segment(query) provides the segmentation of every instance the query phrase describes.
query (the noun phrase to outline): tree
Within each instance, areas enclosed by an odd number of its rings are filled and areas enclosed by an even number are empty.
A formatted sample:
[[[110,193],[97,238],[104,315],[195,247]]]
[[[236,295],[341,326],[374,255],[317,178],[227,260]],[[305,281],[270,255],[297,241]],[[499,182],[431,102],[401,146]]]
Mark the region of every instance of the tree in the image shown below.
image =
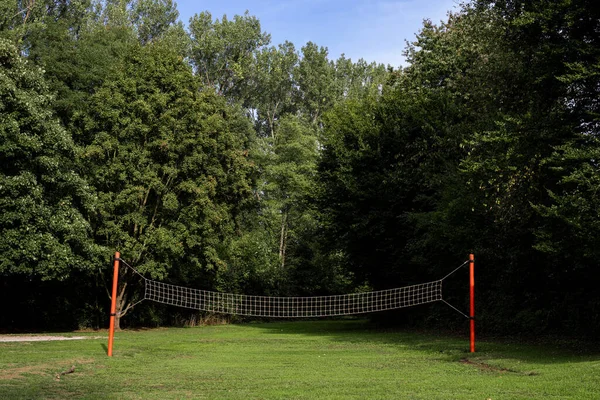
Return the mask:
[[[132,266],[154,278],[168,278],[180,284],[202,282],[203,287],[214,287],[221,272],[225,270],[224,252],[235,228],[235,217],[250,194],[249,178],[250,166],[246,158],[245,143],[250,127],[239,111],[225,104],[224,99],[215,95],[211,90],[197,91],[198,83],[191,70],[169,46],[154,43],[141,47],[132,47],[122,69],[118,71],[92,95],[86,112],[77,125],[85,128],[78,136],[84,149],[84,163],[90,182],[98,192],[98,212],[93,224],[96,241],[110,248],[119,249]],[[121,286],[117,301],[121,317],[128,311],[125,286]]]
[[[598,134],[600,105],[598,101],[600,86],[600,36],[598,32],[599,12],[592,1],[574,1],[552,2],[548,1],[524,2],[503,1],[493,5],[488,2],[478,2],[480,6],[489,7],[503,16],[510,45],[523,53],[536,73],[532,78],[528,99],[534,107],[529,108],[533,126],[543,133],[543,141],[552,147],[540,157],[540,167],[545,177],[543,195],[530,201],[541,218],[535,229],[536,240],[535,248],[546,254],[550,262],[542,271],[547,278],[543,299],[549,301],[557,297],[564,299],[553,307],[547,307],[547,324],[551,327],[576,327],[584,331],[597,332],[600,326],[599,319],[589,317],[600,304],[600,300],[588,278],[596,272],[597,247],[590,239],[598,235],[597,213],[599,206],[597,194],[597,178],[600,172],[597,161],[599,150]]]
[[[275,202],[273,206],[277,211],[280,221],[278,254],[281,268],[285,268],[290,236],[294,234],[294,230],[304,221],[311,218],[310,213],[310,207],[307,203],[313,190],[316,168],[317,146],[315,131],[296,117],[288,116],[280,121],[278,132],[273,144],[272,158],[265,167],[264,176],[267,183],[264,189],[266,202]]]
[[[583,276],[590,276],[596,247],[587,238],[596,237],[597,181],[598,46],[597,17],[584,11],[592,4],[564,2],[480,2],[448,17],[448,21],[437,26],[426,21],[415,42],[406,49],[410,65],[394,77],[377,102],[345,101],[325,117],[324,153],[319,167],[332,241],[344,253],[356,275],[379,287],[439,271],[443,261],[474,251],[483,267],[478,279],[487,301],[482,312],[490,324],[519,330],[561,329],[570,324],[585,330],[596,329],[598,323],[581,317],[600,303]],[[574,307],[582,312],[562,317]]]
[[[384,178],[378,164],[380,146],[378,142],[380,125],[375,116],[377,107],[374,98],[360,100],[352,99],[336,105],[331,112],[326,114],[324,123],[323,150],[319,165],[320,204],[326,219],[327,234],[332,252],[342,252],[347,260],[349,269],[356,274],[359,284],[367,280],[376,285],[376,279],[369,279],[374,272],[371,267],[380,263],[381,252],[374,258],[379,248],[378,241],[390,232],[380,230],[381,226],[375,221],[382,217],[380,206],[383,194],[380,189]]]
[[[327,58],[328,52],[327,48],[320,47],[311,41],[301,48],[302,56],[294,74],[299,89],[297,102],[299,108],[313,124],[317,124],[325,111],[331,108],[335,100],[335,83],[334,76],[335,72],[332,63]]]
[[[38,34],[53,23],[61,23],[65,22],[70,23],[76,26],[86,16],[88,8],[90,5],[90,0],[73,0],[68,2],[52,0],[27,0],[23,1],[4,1],[0,6],[0,34],[7,39],[11,40],[23,50],[27,52],[29,48],[29,35],[34,34]],[[74,26],[74,32],[78,31]]]
[[[277,48],[275,47],[264,48],[256,52],[255,69],[253,73],[253,91],[251,104],[256,110],[258,127],[266,122],[267,128],[266,135],[274,139],[276,122],[283,112],[292,108],[292,102],[295,91],[295,83],[293,77],[293,73],[298,61],[298,56],[292,43],[286,42]],[[259,129],[259,135],[263,129]]]
[[[378,64],[374,62],[368,65],[364,59],[360,59],[354,64],[351,59],[346,59],[343,53],[335,62],[335,79],[336,99],[339,100],[353,97],[357,98],[361,98],[370,92],[379,92],[385,84],[388,77],[388,71],[383,64]]]
[[[237,274],[234,289],[252,293],[266,293],[274,295],[295,295],[311,293],[311,287],[323,293],[339,284],[339,270],[332,267],[332,263],[320,264],[317,258],[321,251],[318,245],[319,231],[319,213],[314,203],[318,150],[316,128],[296,115],[287,114],[279,118],[274,137],[264,137],[257,140],[257,147],[251,155],[261,173],[256,180],[256,201],[253,208],[243,214],[242,233],[232,244],[230,263]],[[329,282],[317,281],[316,276],[333,278]]]
[[[220,94],[224,96],[230,101],[238,101],[244,104],[249,96],[248,87],[251,81],[252,64],[255,51],[270,43],[270,35],[262,32],[258,19],[247,12],[242,16],[236,15],[231,21],[224,15],[221,20],[212,21],[212,15],[207,11],[193,16],[190,20],[189,27],[192,42],[191,49],[191,60],[197,74],[206,87],[213,87]]]
[[[90,257],[95,255],[97,248],[90,240],[90,227],[85,216],[93,211],[95,201],[92,192],[86,182],[77,174],[75,161],[79,152],[70,137],[50,112],[53,99],[43,78],[42,71],[34,67],[18,54],[18,48],[5,39],[0,39],[0,111],[3,116],[0,126],[0,156],[1,160],[0,187],[0,204],[3,210],[0,220],[0,251],[2,258],[0,269],[2,275],[25,275],[38,276],[46,280],[65,280],[75,269],[91,269]]]
[[[172,0],[139,0],[133,4],[132,17],[132,22],[136,27],[139,40],[144,44],[162,37],[170,28],[176,24],[179,14]]]

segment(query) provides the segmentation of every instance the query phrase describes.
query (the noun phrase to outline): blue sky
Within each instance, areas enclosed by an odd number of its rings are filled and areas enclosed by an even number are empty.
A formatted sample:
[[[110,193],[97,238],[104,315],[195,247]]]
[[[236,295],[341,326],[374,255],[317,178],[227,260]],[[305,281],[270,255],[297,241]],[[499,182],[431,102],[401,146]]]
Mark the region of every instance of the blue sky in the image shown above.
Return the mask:
[[[225,13],[229,19],[237,14],[241,15],[247,10],[261,21],[261,29],[272,35],[272,44],[279,44],[287,40],[293,43],[298,50],[309,40],[321,46],[328,47],[330,59],[336,59],[343,53],[354,61],[363,58],[369,62],[374,61],[395,66],[404,65],[402,53],[405,47],[405,40],[413,41],[422,24],[423,19],[428,18],[436,23],[445,19],[448,11],[457,11],[459,0],[283,0],[257,0],[251,1],[229,0],[209,0],[205,1],[183,0],[176,1],[180,16],[180,20],[187,24],[190,17],[205,10],[210,12],[214,18],[221,18]]]

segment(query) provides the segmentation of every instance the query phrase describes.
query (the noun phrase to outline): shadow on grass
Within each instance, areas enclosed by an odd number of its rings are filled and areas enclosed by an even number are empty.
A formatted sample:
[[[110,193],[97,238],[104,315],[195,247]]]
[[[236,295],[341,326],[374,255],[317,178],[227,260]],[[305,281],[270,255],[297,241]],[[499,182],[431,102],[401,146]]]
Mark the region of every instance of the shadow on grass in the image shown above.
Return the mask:
[[[565,341],[558,342],[532,343],[532,341],[512,339],[484,339],[477,342],[477,353],[470,353],[468,331],[462,337],[457,333],[395,328],[380,328],[367,320],[353,319],[341,319],[337,320],[317,320],[283,321],[258,323],[245,325],[263,331],[267,334],[289,335],[326,336],[333,341],[356,343],[378,343],[401,346],[406,349],[435,354],[449,361],[460,361],[465,359],[484,358],[513,359],[525,362],[545,364],[600,361],[600,351],[596,345],[569,343]]]

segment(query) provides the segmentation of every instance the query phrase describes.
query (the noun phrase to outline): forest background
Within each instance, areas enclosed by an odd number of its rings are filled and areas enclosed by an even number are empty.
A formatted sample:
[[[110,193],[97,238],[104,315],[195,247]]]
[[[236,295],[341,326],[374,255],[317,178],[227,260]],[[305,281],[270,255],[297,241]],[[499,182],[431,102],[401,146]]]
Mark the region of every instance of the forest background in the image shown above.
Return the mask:
[[[473,252],[477,258],[478,325],[484,332],[595,335],[600,332],[599,249],[600,225],[600,13],[591,0],[472,0],[437,25],[427,20],[405,51],[407,66],[399,69],[344,57],[329,60],[327,48],[310,42],[299,47],[289,42],[274,44],[252,14],[215,18],[208,11],[194,15],[186,26],[179,22],[176,4],[169,0],[1,0],[0,5],[0,282],[2,329],[101,328],[107,326],[111,256],[116,251],[144,276],[179,285],[237,293],[288,296],[324,295],[390,288],[442,278]],[[179,324],[194,317],[190,311],[146,303],[129,308],[138,296],[135,277],[123,268],[118,301],[122,327]],[[433,305],[383,315],[380,320],[425,326],[462,326],[461,317],[448,307]],[[466,275],[448,286],[449,301],[467,310]]]

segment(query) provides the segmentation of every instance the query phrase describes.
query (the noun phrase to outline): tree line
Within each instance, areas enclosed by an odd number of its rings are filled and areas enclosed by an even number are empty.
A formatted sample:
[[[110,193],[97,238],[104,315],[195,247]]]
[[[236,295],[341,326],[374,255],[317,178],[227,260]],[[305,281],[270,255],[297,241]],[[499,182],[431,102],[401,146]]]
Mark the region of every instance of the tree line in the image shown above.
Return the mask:
[[[600,19],[590,1],[472,1],[437,24],[427,20],[405,51],[407,66],[399,69],[342,56],[332,61],[326,48],[310,42],[297,49],[291,42],[274,45],[257,18],[248,14],[215,18],[207,11],[194,15],[185,27],[179,20],[175,3],[169,0],[4,1],[0,7],[0,158],[0,271],[3,301],[13,306],[0,317],[0,326],[7,328],[103,327],[107,319],[110,256],[116,250],[143,275],[171,283],[206,289],[268,295],[316,295],[389,288],[441,278],[474,251],[476,255],[479,326],[490,332],[598,332],[600,296],[595,288],[599,230],[598,165]],[[129,309],[137,296],[135,275],[123,268],[118,303],[126,325],[173,324],[186,313],[145,304]],[[434,306],[401,311],[394,319],[435,325],[458,319],[448,310]],[[449,300],[464,307],[466,288],[458,278],[449,285]]]

